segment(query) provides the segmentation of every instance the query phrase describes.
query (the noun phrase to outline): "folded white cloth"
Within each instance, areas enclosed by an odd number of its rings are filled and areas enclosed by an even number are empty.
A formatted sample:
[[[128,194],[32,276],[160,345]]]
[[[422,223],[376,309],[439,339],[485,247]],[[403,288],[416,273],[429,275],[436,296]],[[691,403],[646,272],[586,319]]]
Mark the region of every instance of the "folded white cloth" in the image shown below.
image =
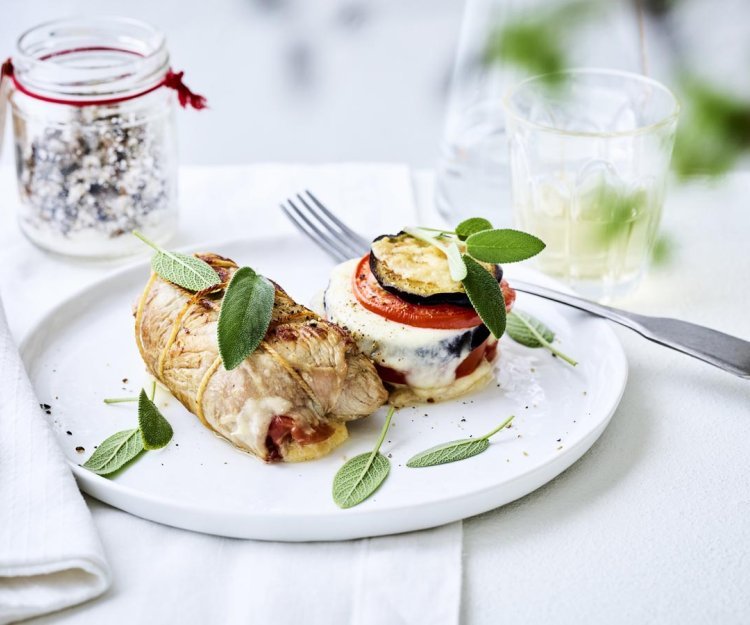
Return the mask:
[[[89,512],[77,488],[71,472],[37,401],[8,328],[4,311],[0,303],[0,378],[2,385],[0,396],[0,624],[58,610],[98,596],[108,588],[110,581],[109,569]]]

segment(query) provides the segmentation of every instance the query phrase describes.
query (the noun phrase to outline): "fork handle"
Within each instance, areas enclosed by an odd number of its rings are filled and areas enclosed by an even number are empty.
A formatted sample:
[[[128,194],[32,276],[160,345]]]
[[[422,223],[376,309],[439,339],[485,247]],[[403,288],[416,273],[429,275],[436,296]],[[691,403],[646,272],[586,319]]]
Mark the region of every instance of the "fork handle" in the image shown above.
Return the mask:
[[[625,311],[551,289],[514,280],[513,287],[517,290],[570,306],[613,321],[634,331],[649,340],[689,355],[744,378],[750,378],[750,342],[703,326],[675,319],[647,316]]]

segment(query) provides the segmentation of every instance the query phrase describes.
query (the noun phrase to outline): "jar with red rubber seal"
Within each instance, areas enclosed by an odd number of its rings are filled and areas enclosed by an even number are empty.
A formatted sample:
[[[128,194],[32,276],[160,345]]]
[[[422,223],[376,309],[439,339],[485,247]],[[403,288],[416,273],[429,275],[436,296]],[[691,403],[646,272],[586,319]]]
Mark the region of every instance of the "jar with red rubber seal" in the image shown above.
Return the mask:
[[[175,102],[199,109],[205,107],[205,99],[189,91],[182,82],[182,73],[171,72],[164,34],[153,27],[137,20],[114,17],[90,17],[49,22],[30,29],[19,38],[15,55],[2,66],[12,112],[17,176],[21,208],[19,220],[23,233],[38,246],[57,253],[78,257],[111,258],[139,252],[143,245],[130,233],[137,229],[158,244],[167,241],[176,230],[178,213]]]

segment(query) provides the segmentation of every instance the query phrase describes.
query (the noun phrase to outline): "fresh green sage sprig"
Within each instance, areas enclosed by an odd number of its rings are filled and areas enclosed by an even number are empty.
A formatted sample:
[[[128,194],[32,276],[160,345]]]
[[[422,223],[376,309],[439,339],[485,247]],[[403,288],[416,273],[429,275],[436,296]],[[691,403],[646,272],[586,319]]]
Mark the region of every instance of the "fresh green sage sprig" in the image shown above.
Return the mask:
[[[508,334],[514,341],[531,348],[543,347],[566,362],[573,366],[577,366],[577,361],[557,349],[552,343],[555,337],[555,333],[541,321],[528,313],[521,311],[513,310],[508,314],[506,329]]]
[[[406,466],[412,468],[422,468],[464,460],[484,452],[489,446],[489,438],[509,425],[515,416],[511,416],[501,424],[483,436],[477,439],[471,438],[457,440],[438,445],[421,452],[415,455],[407,461]]]
[[[248,267],[243,267],[234,272],[223,298],[217,329],[219,350],[226,370],[234,369],[258,347],[268,329],[272,314],[275,292],[274,286],[265,278]],[[165,250],[134,229],[132,234],[154,249],[155,253],[151,261],[152,269],[163,279],[194,292],[205,291],[221,284],[219,276],[209,264],[197,257]],[[105,403],[118,403],[131,400],[127,398],[105,399]]]
[[[109,405],[113,404],[139,402],[139,396],[129,396],[127,397],[104,398],[102,402]],[[156,380],[153,380],[151,394],[151,401],[153,401],[155,396],[156,390],[157,385]]]
[[[505,331],[506,325],[506,308],[503,294],[495,276],[490,273],[469,255],[464,255],[463,260],[467,269],[467,274],[462,283],[472,305],[494,337],[499,339]]]
[[[390,406],[378,440],[373,450],[356,456],[347,461],[338,471],[335,476],[333,482],[332,494],[334,502],[341,508],[350,508],[361,503],[372,495],[380,486],[387,476],[390,470],[390,462],[379,450],[385,438],[395,410],[395,406]]]
[[[99,475],[106,476],[111,474],[126,466],[140,455],[143,451],[161,449],[169,443],[173,435],[172,427],[159,411],[153,401],[156,385],[154,381],[152,397],[148,397],[145,390],[141,390],[138,399],[138,415],[139,427],[118,432],[105,439],[96,449],[89,459],[81,466]]]
[[[477,261],[492,263],[505,263],[518,262],[533,257],[545,248],[545,244],[533,235],[513,229],[493,229],[492,223],[483,218],[473,217],[461,222],[454,231],[420,227],[404,228],[404,232],[438,248],[446,255],[452,280],[461,282],[476,312],[495,338],[500,339],[506,328],[504,296],[498,283]]]
[[[512,229],[493,229],[476,232],[467,237],[466,241],[467,253],[477,260],[490,263],[510,263],[522,261],[537,255],[545,248],[545,244],[535,236],[525,232]]]
[[[241,364],[258,346],[264,338],[271,321],[275,297],[275,287],[270,281],[249,267],[242,267],[233,274],[222,301],[217,330],[219,351],[226,370],[232,370]]]
[[[108,398],[104,398],[103,401],[106,404],[115,404],[122,403],[137,402],[139,397],[124,397]]]
[[[140,430],[136,428],[118,432],[112,435],[99,445],[92,455],[82,466],[99,475],[106,476],[120,469],[140,455],[145,450]]]
[[[461,241],[465,241],[470,236],[481,231],[490,230],[493,228],[492,224],[487,219],[474,217],[476,218],[470,218],[463,221],[455,228],[455,233]]]
[[[543,347],[543,343],[536,337],[539,336],[547,343],[552,343],[555,337],[555,333],[538,319],[529,314],[518,310],[514,310],[508,316],[508,320],[506,329],[509,336],[515,341],[525,346],[533,348]],[[532,328],[536,330],[536,333],[532,333]]]
[[[152,270],[162,278],[167,281],[194,292],[202,291],[219,285],[221,281],[215,270],[206,262],[194,256],[165,250],[147,238],[137,230],[133,230],[132,234],[154,249],[155,253],[151,260]]]
[[[169,443],[173,435],[173,430],[171,426],[158,409],[152,399],[148,398],[144,390],[141,390],[138,403],[138,417],[139,427],[143,440],[143,445],[146,450],[154,450],[163,448]]]

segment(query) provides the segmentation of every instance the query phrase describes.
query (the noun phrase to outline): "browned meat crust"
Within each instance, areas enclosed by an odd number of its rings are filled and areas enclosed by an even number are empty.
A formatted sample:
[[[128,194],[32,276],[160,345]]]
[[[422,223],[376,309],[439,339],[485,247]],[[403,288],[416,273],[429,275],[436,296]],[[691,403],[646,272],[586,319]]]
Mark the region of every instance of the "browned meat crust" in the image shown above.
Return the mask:
[[[152,275],[136,307],[136,341],[148,370],[206,425],[238,447],[265,460],[305,460],[325,454],[346,438],[345,422],[369,415],[385,402],[387,394],[371,362],[358,351],[354,342],[345,330],[322,319],[312,311],[296,303],[277,284],[273,316],[269,330],[261,346],[236,369],[226,372],[219,357],[216,330],[223,291],[237,265],[229,259],[209,253],[197,255],[211,265],[221,277],[223,283],[210,292],[192,293]]]

